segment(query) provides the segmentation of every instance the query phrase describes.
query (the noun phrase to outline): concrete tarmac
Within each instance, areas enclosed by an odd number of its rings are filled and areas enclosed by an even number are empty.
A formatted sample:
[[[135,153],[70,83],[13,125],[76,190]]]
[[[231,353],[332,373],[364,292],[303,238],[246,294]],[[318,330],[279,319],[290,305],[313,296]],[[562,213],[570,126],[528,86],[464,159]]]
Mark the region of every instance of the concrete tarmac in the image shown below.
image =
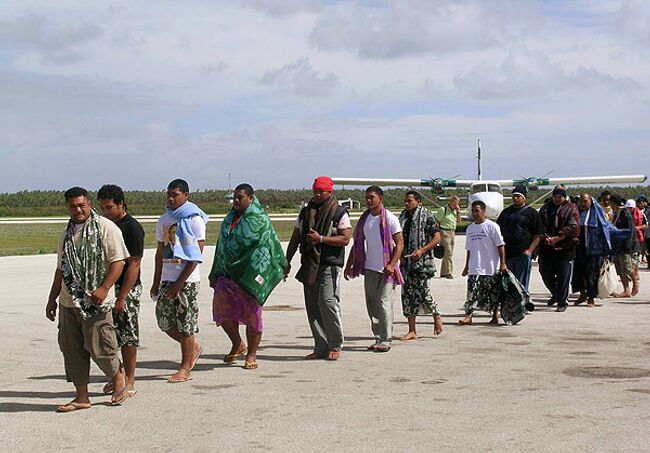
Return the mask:
[[[137,395],[120,407],[110,407],[110,397],[100,394],[105,378],[93,363],[91,370],[91,409],[66,414],[54,413],[56,406],[74,398],[73,386],[65,381],[62,356],[58,349],[56,325],[43,316],[56,260],[54,255],[0,258],[0,319],[3,365],[0,369],[0,438],[3,451],[178,451],[440,451],[650,451],[650,272],[641,271],[641,294],[631,299],[597,301],[598,307],[572,306],[564,313],[556,313],[544,303],[548,297],[535,265],[530,288],[538,308],[518,326],[488,326],[489,314],[477,313],[474,326],[459,326],[467,280],[460,277],[464,254],[464,236],[457,239],[454,280],[435,278],[434,291],[443,313],[445,332],[439,339],[432,336],[432,318],[419,318],[418,341],[394,341],[392,352],[382,354],[365,351],[372,338],[364,301],[362,278],[342,283],[342,308],[346,342],[342,358],[337,362],[303,360],[313,346],[303,307],[302,286],[292,277],[277,287],[264,308],[264,333],[256,371],[221,362],[230,347],[226,335],[212,323],[211,290],[206,282],[215,247],[206,247],[200,301],[200,332],[196,338],[206,348],[188,383],[168,384],[165,379],[178,368],[179,346],[157,329],[153,302],[145,296],[141,309],[141,342],[137,375]],[[144,294],[148,294],[153,268],[153,250],[147,250],[143,263]],[[395,337],[408,331],[398,300],[395,305]]]

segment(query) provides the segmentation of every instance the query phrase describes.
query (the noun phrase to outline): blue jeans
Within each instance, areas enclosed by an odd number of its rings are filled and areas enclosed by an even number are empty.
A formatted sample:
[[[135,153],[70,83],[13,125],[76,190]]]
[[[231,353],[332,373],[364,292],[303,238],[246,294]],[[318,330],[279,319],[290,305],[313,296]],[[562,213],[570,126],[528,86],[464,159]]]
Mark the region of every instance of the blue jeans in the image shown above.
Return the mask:
[[[507,257],[506,262],[507,268],[513,273],[520,282],[524,288],[528,291],[531,270],[532,260],[531,256],[524,253],[522,253],[514,257],[508,258]]]

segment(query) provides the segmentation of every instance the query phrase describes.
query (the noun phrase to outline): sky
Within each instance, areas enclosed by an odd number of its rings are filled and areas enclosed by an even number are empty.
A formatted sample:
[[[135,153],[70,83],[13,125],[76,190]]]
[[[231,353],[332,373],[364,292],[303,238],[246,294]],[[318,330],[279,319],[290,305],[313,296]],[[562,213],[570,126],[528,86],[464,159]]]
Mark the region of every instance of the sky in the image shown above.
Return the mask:
[[[245,181],[259,188],[306,188],[317,175],[388,178],[476,178],[476,143],[481,139],[484,178],[539,177],[550,173],[558,177],[649,173],[650,126],[650,2],[641,0],[546,0],[455,0],[337,1],[331,0],[151,1],[6,0],[0,3],[0,193],[27,190],[61,190],[78,184],[94,191],[104,183],[120,184],[125,190],[163,190],[171,179],[186,178],[192,190],[225,189]]]

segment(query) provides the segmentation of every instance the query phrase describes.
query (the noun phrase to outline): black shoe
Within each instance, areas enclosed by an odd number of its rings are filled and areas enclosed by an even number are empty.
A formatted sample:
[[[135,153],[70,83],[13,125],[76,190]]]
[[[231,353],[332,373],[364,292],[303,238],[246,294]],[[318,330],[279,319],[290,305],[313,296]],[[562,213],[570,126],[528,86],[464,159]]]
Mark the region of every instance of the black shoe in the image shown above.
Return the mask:
[[[549,306],[553,306],[558,302],[556,301],[552,298],[552,297],[548,300],[547,305]]]
[[[533,312],[535,310],[535,306],[534,303],[531,302],[527,302],[525,305],[525,309],[529,312]]]
[[[565,312],[567,308],[567,305],[558,305],[558,306],[555,311],[558,312]]]

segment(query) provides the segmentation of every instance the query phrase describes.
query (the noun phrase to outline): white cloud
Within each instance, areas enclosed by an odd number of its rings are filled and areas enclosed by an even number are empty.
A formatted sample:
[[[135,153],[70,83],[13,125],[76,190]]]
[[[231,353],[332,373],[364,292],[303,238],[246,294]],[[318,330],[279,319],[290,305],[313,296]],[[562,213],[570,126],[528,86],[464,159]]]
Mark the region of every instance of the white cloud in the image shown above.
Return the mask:
[[[338,86],[339,82],[336,76],[332,73],[322,74],[313,69],[308,58],[303,57],[292,63],[277,69],[267,70],[259,80],[260,83],[274,88],[286,93],[304,97],[325,97],[331,94]]]
[[[322,10],[323,6],[319,0],[243,0],[242,5],[262,11],[270,15],[279,17],[306,12],[313,13]]]
[[[495,2],[469,1],[446,1],[403,0],[390,1],[373,6],[356,3],[346,3],[327,8],[317,21],[311,36],[312,45],[323,50],[353,51],[363,58],[397,58],[414,55],[438,54],[443,55],[460,51],[481,50],[502,44],[508,40],[516,38],[535,29],[540,19],[532,2],[502,1],[495,7]]]
[[[103,29],[96,25],[87,23],[75,24],[53,24],[44,16],[33,14],[29,14],[11,21],[0,21],[0,43],[7,48],[13,48],[19,51],[23,49],[35,50],[41,54],[43,62],[59,65],[73,63],[83,60],[86,56],[78,50],[79,46],[103,36]]]
[[[540,53],[534,53],[522,46],[511,49],[500,65],[494,65],[487,63],[481,63],[464,75],[460,75],[455,78],[456,87],[471,96],[478,99],[512,99],[544,96],[550,92],[587,88],[597,84],[604,85],[617,90],[628,90],[636,87],[637,83],[630,78],[617,78],[606,74],[602,74],[594,69],[581,67],[573,74],[566,71],[559,64],[551,62],[548,56]]]

